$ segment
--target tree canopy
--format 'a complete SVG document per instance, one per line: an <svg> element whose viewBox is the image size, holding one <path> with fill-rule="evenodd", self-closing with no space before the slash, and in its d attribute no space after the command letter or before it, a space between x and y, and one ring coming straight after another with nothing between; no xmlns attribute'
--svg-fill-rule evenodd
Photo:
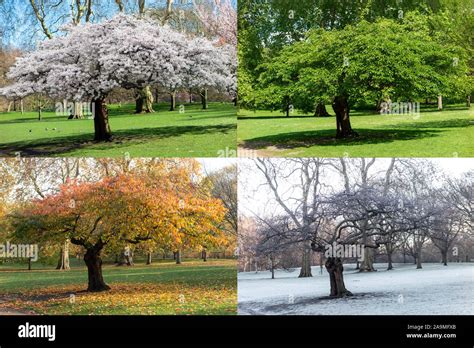
<svg viewBox="0 0 474 348"><path fill-rule="evenodd" d="M196 166L176 165L162 160L147 173L133 172L112 176L108 176L98 181L88 182L69 181L61 187L59 192L37 200L13 213L14 236L32 241L61 242L68 238L73 244L83 247L86 252L84 259L89 271L89 291L97 291L109 289L102 278L101 262L101 252L116 252L131 244L146 243L168 249L177 250L185 247L190 249L226 245L227 238L219 226L227 212L220 199L213 198L209 187L197 180Z"/></svg>
<svg viewBox="0 0 474 348"><path fill-rule="evenodd" d="M37 50L31 52L18 59L8 75L16 83L2 89L0 93L8 97L20 98L33 93L43 93L53 98L63 98L76 101L91 101L95 103L93 111L96 128L96 140L109 140L111 135L104 99L114 88L121 87L129 89L155 85L171 90L198 86L202 88L213 87L225 92L231 89L234 82L231 71L233 64L229 46L223 45L218 46L213 42L204 38L190 38L153 20L119 14L112 19L99 23L86 23L82 25L70 25L63 27L66 35L55 37L40 44Z"/></svg>
<svg viewBox="0 0 474 348"><path fill-rule="evenodd" d="M317 106L332 103L337 117L337 137L354 136L349 120L349 109L355 105L377 105L384 100L411 102L439 95L445 95L458 100L470 95L473 89L472 74L473 68L471 35L473 24L469 1L363 1L359 2L312 0L297 2L278 0L258 4L248 1L239 2L239 98L243 107L289 111L290 106L306 112L317 110Z"/></svg>

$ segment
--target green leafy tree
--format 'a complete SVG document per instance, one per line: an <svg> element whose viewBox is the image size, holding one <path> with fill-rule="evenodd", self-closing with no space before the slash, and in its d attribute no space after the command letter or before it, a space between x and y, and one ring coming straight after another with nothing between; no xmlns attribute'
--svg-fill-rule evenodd
<svg viewBox="0 0 474 348"><path fill-rule="evenodd" d="M389 95L392 100L410 101L433 95L450 94L471 84L467 76L469 70L467 52L460 46L438 43L426 32L413 30L409 25L386 19L382 19L374 23L363 21L356 25L346 26L343 30L327 31L321 29L310 31L306 39L284 48L279 55L263 65L263 72L259 79L259 95L257 99L261 106L273 108L277 105L291 105L303 109L311 108L321 101L331 102L336 115L337 137L342 138L357 136L356 132L352 130L349 113L351 105L358 100L369 97L375 101Z"/></svg>
<svg viewBox="0 0 474 348"><path fill-rule="evenodd" d="M381 18L398 19L403 18L406 13L416 10L425 15L441 12L451 7L456 7L456 0L361 0L357 1L349 0L272 0L268 1L242 0L238 2L239 58L239 99L243 107L251 108L258 107L259 91L254 87L262 70L256 69L265 59L274 57L285 47L303 39L309 30L318 28L328 30L339 30L363 20L373 22ZM470 0L459 0L467 4Z"/></svg>

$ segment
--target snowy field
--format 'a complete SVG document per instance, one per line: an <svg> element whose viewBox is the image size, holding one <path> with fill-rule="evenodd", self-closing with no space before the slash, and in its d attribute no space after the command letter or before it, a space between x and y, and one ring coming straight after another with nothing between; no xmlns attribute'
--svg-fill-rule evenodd
<svg viewBox="0 0 474 348"><path fill-rule="evenodd" d="M286 314L303 315L457 315L474 315L474 263L451 263L447 266L426 263L419 271L414 264L395 264L393 271L386 271L386 264L376 264L377 272L367 273L360 273L355 270L355 265L345 265L344 277L346 288L353 293L354 297L335 299L328 298L329 290L329 276L324 268L321 276L319 267L312 267L313 278L298 278L299 268L291 272L280 270L275 272L276 279L272 280L270 272L251 272L239 273L238 284L239 314L267 314L282 315Z"/></svg>

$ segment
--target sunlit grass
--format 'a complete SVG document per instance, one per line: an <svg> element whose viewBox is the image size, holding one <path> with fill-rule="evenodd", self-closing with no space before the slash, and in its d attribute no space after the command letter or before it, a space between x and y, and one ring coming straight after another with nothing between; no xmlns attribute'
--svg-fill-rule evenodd
<svg viewBox="0 0 474 348"><path fill-rule="evenodd" d="M94 127L92 119L69 120L64 116L59 116L52 112L44 112L40 122L36 112L25 112L22 116L21 112L0 113L0 156L72 156L95 157L122 157L126 155L132 157L219 157L223 154L232 155L236 148L236 108L230 103L209 103L209 110L202 110L200 103L184 105L184 112L177 110L170 113L168 104L154 105L156 112L151 114L134 114L134 105L109 105L110 125L112 130L113 138L111 142L97 143L93 141Z"/></svg>
<svg viewBox="0 0 474 348"><path fill-rule="evenodd" d="M473 112L464 106L447 107L442 113L432 109L422 109L420 115L382 115L369 112L351 112L351 125L359 134L358 138L343 140L335 138L336 121L334 117L319 118L308 115L295 113L292 117L286 117L280 112L241 110L238 114L238 141L240 149L255 150L258 155L281 157L408 157L474 157L474 130L473 126L474 116ZM331 107L327 110L332 113Z"/></svg>

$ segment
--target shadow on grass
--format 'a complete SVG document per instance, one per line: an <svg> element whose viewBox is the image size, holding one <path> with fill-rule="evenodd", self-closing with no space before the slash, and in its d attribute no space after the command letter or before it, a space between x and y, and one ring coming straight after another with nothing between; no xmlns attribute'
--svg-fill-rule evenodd
<svg viewBox="0 0 474 348"><path fill-rule="evenodd" d="M92 148L95 150L106 150L114 147L118 147L150 142L151 140L163 139L185 135L196 135L221 133L225 134L237 128L235 124L228 125L187 126L176 126L149 128L145 128L113 131L113 139L109 142L93 142L93 134L75 135L63 137L39 139L31 141L22 141L4 144L0 144L0 156L14 156L19 153L23 156L27 157L32 156L53 156L67 153L74 150Z"/></svg>
<svg viewBox="0 0 474 348"><path fill-rule="evenodd" d="M41 121L38 119L34 117L28 117L18 118L7 120L1 120L1 114L0 116L0 124L4 124L21 123L35 122L36 120L40 125L42 120L43 121L72 121L67 119L67 116L50 116L48 115L43 117Z"/></svg>
<svg viewBox="0 0 474 348"><path fill-rule="evenodd" d="M384 126L387 128L391 128L406 129L408 128L413 129L424 129L441 128L439 129L448 128L466 128L471 126L469 119L457 118L459 119L453 119L436 121L432 121L422 122L424 121L409 123L404 123Z"/></svg>
<svg viewBox="0 0 474 348"><path fill-rule="evenodd" d="M359 133L359 137L347 139L336 139L334 130L309 131L286 133L278 134L250 139L245 141L241 146L244 148L256 150L265 148L270 146L274 146L280 149L290 149L300 147L325 146L342 146L387 143L400 140L410 140L436 136L442 131L434 130L419 130L397 129L355 129Z"/></svg>
<svg viewBox="0 0 474 348"><path fill-rule="evenodd" d="M243 115L245 116L237 116L238 121L239 120L244 120L251 119L249 120L268 119L288 119L286 120L295 119L305 119L312 118L316 119L323 118L330 118L334 116L320 117L316 117L312 115L304 115L290 116L288 117L284 115L277 116L279 115L258 116L249 116Z"/></svg>
<svg viewBox="0 0 474 348"><path fill-rule="evenodd" d="M189 104L190 103L179 104L174 112L169 110L169 104L153 104L154 113L135 113L135 105L129 104L124 104L120 106L116 104L109 104L108 106L109 116L111 119L124 117L149 116L168 116L171 114L175 114L175 116L181 116L179 109L179 105L183 105L185 108L183 115L190 114L194 116L199 116L206 113L214 114L218 114L218 116L236 116L236 107L229 103L210 103L208 109L203 110L201 104L197 103ZM42 121L38 120L37 115L33 115L32 112L28 112L31 116L27 117L22 115L18 111L4 112L0 112L0 124L24 123L29 122L39 122L44 121L48 122L53 121L64 121L73 122L77 120L68 120L68 115L56 115L54 111L48 110L43 110L43 114ZM18 118L4 120L1 116L10 116L17 113ZM86 115L81 121L89 117Z"/></svg>
<svg viewBox="0 0 474 348"><path fill-rule="evenodd" d="M464 128L471 127L470 121L466 119L453 119L447 120L422 122L388 125L383 128L373 129L354 129L359 133L359 137L347 139L337 139L335 136L335 130L324 130L306 131L277 134L249 139L244 142L241 146L244 148L256 150L265 148L270 146L274 146L280 149L290 149L300 147L325 146L336 146L359 145L389 143L394 141L419 139L439 136L446 128Z"/></svg>

